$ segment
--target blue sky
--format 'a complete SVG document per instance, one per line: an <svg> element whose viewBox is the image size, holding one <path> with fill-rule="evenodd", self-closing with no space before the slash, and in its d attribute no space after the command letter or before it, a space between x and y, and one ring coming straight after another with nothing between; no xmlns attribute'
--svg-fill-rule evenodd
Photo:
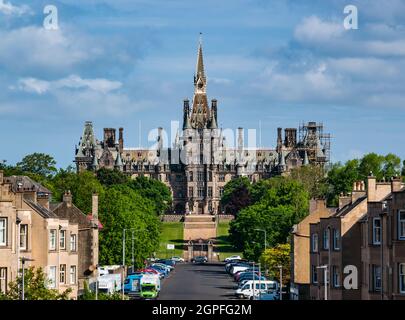
<svg viewBox="0 0 405 320"><path fill-rule="evenodd" d="M182 101L185 97L192 98L194 73L199 32L203 32L203 44L209 99L218 98L219 124L224 128L258 128L261 120L263 146L275 147L277 127L297 127L301 121L321 121L332 135L332 161L343 161L370 152L385 153L393 152L405 159L404 126L405 108L405 0L312 1L292 0L208 0L202 1L184 0L67 0L50 2L58 8L59 30L44 30L43 25L43 9L50 1L34 1L0 0L0 121L1 145L0 158L14 164L25 155L34 152L43 152L53 155L61 168L73 163L74 145L78 142L85 121L92 120L100 139L103 127L124 127L125 144L129 147L138 147L140 121L142 145L146 147L149 130L161 126L170 130L170 120L182 120ZM357 5L359 13L359 30L343 29L344 7L348 4Z"/></svg>

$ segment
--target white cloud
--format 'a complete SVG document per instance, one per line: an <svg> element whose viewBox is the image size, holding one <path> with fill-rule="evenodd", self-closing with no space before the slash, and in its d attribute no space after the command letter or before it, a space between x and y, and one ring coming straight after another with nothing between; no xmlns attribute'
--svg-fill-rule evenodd
<svg viewBox="0 0 405 320"><path fill-rule="evenodd" d="M22 71L26 72L33 69L45 71L54 70L64 70L92 58L98 54L100 49L92 43L79 34L75 34L66 30L66 28L61 28L57 30L46 30L45 28L33 26L10 30L0 30L0 66L4 67L12 72Z"/></svg>
<svg viewBox="0 0 405 320"><path fill-rule="evenodd" d="M7 2L4 0L0 0L0 13L2 13L6 15L12 15L21 16L25 14L32 14L31 8L29 6L25 5L19 6L15 6L9 2Z"/></svg>
<svg viewBox="0 0 405 320"><path fill-rule="evenodd" d="M345 30L342 23L333 22L327 21L322 20L316 16L311 16L304 19L301 24L296 27L294 34L295 39L301 42L308 42L315 43L320 42L331 41L332 39L340 37L344 32Z"/></svg>
<svg viewBox="0 0 405 320"><path fill-rule="evenodd" d="M68 77L57 80L51 81L47 81L34 78L23 78L19 80L18 88L23 91L32 92L39 94L43 94L50 91L57 89L61 89L65 88L72 89L87 89L101 93L107 93L115 90L121 88L122 84L121 82L100 78L90 79L84 79L79 76L75 75L71 75Z"/></svg>

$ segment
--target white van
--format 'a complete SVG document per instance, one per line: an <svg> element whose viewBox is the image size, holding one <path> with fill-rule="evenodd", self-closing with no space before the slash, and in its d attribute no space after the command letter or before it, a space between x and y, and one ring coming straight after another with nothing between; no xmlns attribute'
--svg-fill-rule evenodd
<svg viewBox="0 0 405 320"><path fill-rule="evenodd" d="M259 293L265 294L271 292L276 292L278 289L278 284L276 281L264 280L260 281L258 280L252 281L254 280L248 280L242 287L238 288L235 292L236 296L240 298L245 298L249 299L254 296L253 295L254 293L256 297ZM254 286L253 288L253 284L254 282Z"/></svg>

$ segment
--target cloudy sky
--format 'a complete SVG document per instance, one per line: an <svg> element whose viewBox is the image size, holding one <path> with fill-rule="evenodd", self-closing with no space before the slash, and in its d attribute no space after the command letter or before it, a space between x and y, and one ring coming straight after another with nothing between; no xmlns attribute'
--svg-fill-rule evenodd
<svg viewBox="0 0 405 320"><path fill-rule="evenodd" d="M272 147L276 144L276 127L296 127L303 121L321 121L332 135L332 161L343 161L372 151L384 154L391 152L405 158L404 128L405 112L405 0L360 0L356 1L328 0L206 0L202 1L186 0L73 0L51 1L58 9L59 30L46 30L43 26L45 1L0 0L0 123L1 145L0 158L14 164L28 153L43 152L53 155L61 168L72 164L75 145L78 141L85 121L92 120L100 139L103 127L125 127L125 145L131 147L148 146L148 132L159 125L170 131L170 121L182 119L182 100L186 97L192 98L194 73L199 33L202 31L209 99L218 98L219 124L224 128L262 128L262 145ZM348 4L356 5L359 13L359 30L345 30L343 9Z"/></svg>

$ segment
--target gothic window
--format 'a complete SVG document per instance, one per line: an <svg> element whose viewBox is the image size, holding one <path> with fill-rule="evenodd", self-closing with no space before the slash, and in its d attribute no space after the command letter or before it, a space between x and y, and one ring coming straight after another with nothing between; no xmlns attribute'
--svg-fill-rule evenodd
<svg viewBox="0 0 405 320"><path fill-rule="evenodd" d="M218 177L218 181L220 182L224 182L225 180L225 174L221 173L220 173Z"/></svg>
<svg viewBox="0 0 405 320"><path fill-rule="evenodd" d="M198 180L196 180L200 182L204 181L204 172L202 171L198 171L198 178L197 176Z"/></svg>
<svg viewBox="0 0 405 320"><path fill-rule="evenodd" d="M212 187L208 187L208 197L212 197L213 196L213 192L211 191L213 191Z"/></svg>
<svg viewBox="0 0 405 320"><path fill-rule="evenodd" d="M204 197L204 187L198 187L198 197Z"/></svg>
<svg viewBox="0 0 405 320"><path fill-rule="evenodd" d="M189 174L189 181L192 182L193 182L193 171L190 171Z"/></svg>
<svg viewBox="0 0 405 320"><path fill-rule="evenodd" d="M191 197L195 196L194 195L193 192L194 194L193 189L193 187L189 187L189 191L188 194L189 192L188 196Z"/></svg>

